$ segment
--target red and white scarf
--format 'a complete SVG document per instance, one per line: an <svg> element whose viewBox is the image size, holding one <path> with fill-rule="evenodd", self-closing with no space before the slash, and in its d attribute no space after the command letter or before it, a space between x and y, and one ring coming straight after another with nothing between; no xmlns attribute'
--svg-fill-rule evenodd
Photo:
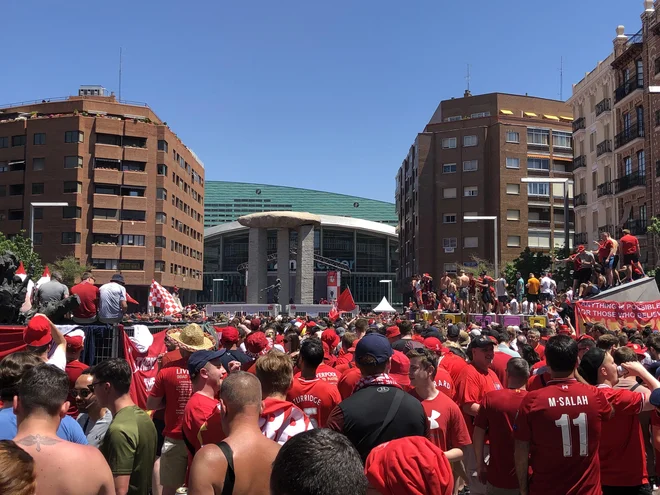
<svg viewBox="0 0 660 495"><path fill-rule="evenodd" d="M398 388L402 388L395 379L391 378L387 373L383 373L378 375L363 376L357 383L354 389L354 393L362 389L367 387L376 385L383 386L390 386Z"/></svg>

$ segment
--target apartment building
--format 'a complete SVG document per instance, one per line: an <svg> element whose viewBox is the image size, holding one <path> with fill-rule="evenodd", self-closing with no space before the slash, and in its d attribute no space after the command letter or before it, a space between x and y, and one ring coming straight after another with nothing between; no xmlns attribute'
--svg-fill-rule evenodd
<svg viewBox="0 0 660 495"><path fill-rule="evenodd" d="M578 83L573 85L573 94L566 103L572 106L575 119L573 125L573 147L575 156L573 166L575 189L574 201L576 226L575 243L594 247L593 242L599 239L600 232L608 232L613 236L618 235L620 222L618 206L615 196L617 192L618 174L614 153L615 129L616 120L613 116L612 107L615 84L615 72L611 64L614 60L614 53L601 62Z"/></svg>
<svg viewBox="0 0 660 495"><path fill-rule="evenodd" d="M459 266L475 266L474 257L494 261L494 230L492 221L463 221L464 216L497 216L498 250L500 263L515 259L526 246L543 251L564 245L566 220L572 233L573 215L572 165L573 161L571 108L564 102L532 97L497 93L473 96L467 91L465 97L442 101L424 131L418 134L396 176L396 202L399 219L400 261L399 279L403 291L413 274L427 272L438 278L444 271L455 272ZM564 215L564 187L571 201L568 220ZM552 184L542 182L544 178L565 179L564 183ZM521 183L527 177L538 179L538 183Z"/></svg>
<svg viewBox="0 0 660 495"><path fill-rule="evenodd" d="M79 95L0 107L0 217L3 233L13 235L22 230L31 231L32 218L35 249L46 263L70 254L94 267L95 279L102 284L117 272L122 272L130 294L145 306L149 286L154 279L166 287L177 286L184 301L190 299L190 292L202 289L204 172L203 164L147 105L120 102L101 87L81 87ZM64 203L68 206L33 206L33 203L54 203Z"/></svg>

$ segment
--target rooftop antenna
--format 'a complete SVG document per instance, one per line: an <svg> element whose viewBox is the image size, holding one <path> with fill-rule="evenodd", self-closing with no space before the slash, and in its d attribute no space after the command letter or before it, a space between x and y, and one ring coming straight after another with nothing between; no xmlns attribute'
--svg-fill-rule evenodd
<svg viewBox="0 0 660 495"><path fill-rule="evenodd" d="M563 101L563 55L560 59L560 89L559 96L561 101Z"/></svg>
<svg viewBox="0 0 660 495"><path fill-rule="evenodd" d="M120 47L119 58L119 83L118 94L119 100L121 103L122 87L122 47Z"/></svg>
<svg viewBox="0 0 660 495"><path fill-rule="evenodd" d="M467 88L465 92L464 97L466 97L471 96L470 85L471 80L470 69L471 68L470 64L467 64L467 73L466 78L467 84Z"/></svg>

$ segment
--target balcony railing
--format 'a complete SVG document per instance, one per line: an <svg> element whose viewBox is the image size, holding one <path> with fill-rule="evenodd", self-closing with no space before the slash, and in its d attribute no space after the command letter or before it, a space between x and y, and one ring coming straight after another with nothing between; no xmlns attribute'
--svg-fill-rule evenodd
<svg viewBox="0 0 660 495"><path fill-rule="evenodd" d="M576 245L583 244L587 244L588 238L588 236L586 232L582 232L584 233L575 233L574 236L574 244Z"/></svg>
<svg viewBox="0 0 660 495"><path fill-rule="evenodd" d="M611 111L611 98L604 98L603 100L596 105L595 110L596 116L598 116L607 111Z"/></svg>
<svg viewBox="0 0 660 495"><path fill-rule="evenodd" d="M585 206L587 203L587 193L581 193L579 194L574 196L574 207Z"/></svg>
<svg viewBox="0 0 660 495"><path fill-rule="evenodd" d="M639 219L628 219L622 228L630 230L632 235L645 235L647 232L647 221Z"/></svg>
<svg viewBox="0 0 660 495"><path fill-rule="evenodd" d="M586 128L586 121L584 117L581 117L573 121L572 126L573 133L578 132L578 131Z"/></svg>
<svg viewBox="0 0 660 495"><path fill-rule="evenodd" d="M586 157L585 155L581 155L576 157L573 159L573 170L575 170L582 167L586 167Z"/></svg>
<svg viewBox="0 0 660 495"><path fill-rule="evenodd" d="M660 160L656 162L656 177L660 177Z"/></svg>
<svg viewBox="0 0 660 495"><path fill-rule="evenodd" d="M644 129L643 125L639 125L639 123L635 123L621 132L615 136L615 144L614 148L617 149L634 140L635 139L644 137Z"/></svg>
<svg viewBox="0 0 660 495"><path fill-rule="evenodd" d="M609 234L613 237L617 237L618 231L617 233L617 228L613 225L603 225L605 226L600 226L598 227L598 231L599 235L604 232L610 233Z"/></svg>
<svg viewBox="0 0 660 495"><path fill-rule="evenodd" d="M618 179L615 181L616 185L615 190L616 193L620 193L638 186L646 186L646 178L645 174L639 174L639 171L635 171Z"/></svg>
<svg viewBox="0 0 660 495"><path fill-rule="evenodd" d="M612 152L612 141L608 139L606 139L597 145L597 156L599 157L604 154L607 153Z"/></svg>
<svg viewBox="0 0 660 495"><path fill-rule="evenodd" d="M632 74L629 79L629 80L625 82L615 90L615 103L617 103L623 99L630 94L638 89L643 89L643 82L637 78L637 74Z"/></svg>
<svg viewBox="0 0 660 495"><path fill-rule="evenodd" d="M612 195L614 192L614 187L612 182L606 182L597 186L597 197L601 198L600 197L608 195Z"/></svg>

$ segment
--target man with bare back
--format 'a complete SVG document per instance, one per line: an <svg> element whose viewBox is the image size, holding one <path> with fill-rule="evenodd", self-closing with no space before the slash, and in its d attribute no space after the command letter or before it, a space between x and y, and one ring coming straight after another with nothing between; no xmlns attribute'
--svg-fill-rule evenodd
<svg viewBox="0 0 660 495"><path fill-rule="evenodd" d="M280 447L277 443L266 438L259 427L262 397L260 381L253 375L246 372L236 372L230 374L223 382L220 395L224 415L222 421L224 431L229 433L224 441L217 445L206 445L195 455L190 472L189 481L189 495L219 495L223 493L232 493L236 495L259 495L270 493L269 488L272 465Z"/></svg>
<svg viewBox="0 0 660 495"><path fill-rule="evenodd" d="M66 416L69 406L67 399L69 384L68 377L62 370L47 364L41 364L27 371L24 375L19 386L18 395L14 397L14 410L17 417L18 431L14 441L34 458L37 477L37 486L36 495L56 494L79 495L110 495L115 493L112 474L103 456L96 448L72 443L58 438L56 433L62 418Z"/></svg>
<svg viewBox="0 0 660 495"><path fill-rule="evenodd" d="M470 279L466 274L464 270L460 270L459 275L457 279L458 286L460 310L463 313L469 313L469 291Z"/></svg>
<svg viewBox="0 0 660 495"><path fill-rule="evenodd" d="M452 282L452 280L448 273L449 272L444 271L442 276L440 280L439 286L441 294L445 294L449 291L450 285Z"/></svg>

